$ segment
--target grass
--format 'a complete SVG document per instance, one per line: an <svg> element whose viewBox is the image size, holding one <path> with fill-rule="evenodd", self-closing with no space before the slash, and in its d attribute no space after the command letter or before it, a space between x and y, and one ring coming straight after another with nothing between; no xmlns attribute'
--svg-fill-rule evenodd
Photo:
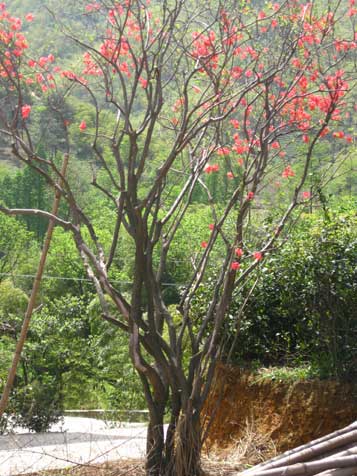
<svg viewBox="0 0 357 476"><path fill-rule="evenodd" d="M310 380L318 377L318 373L316 371L312 366L308 365L296 367L277 367L259 368L255 373L255 377L254 382L260 382L266 380L275 380L279 382L293 382L297 381Z"/></svg>
<svg viewBox="0 0 357 476"><path fill-rule="evenodd" d="M256 465L274 457L277 454L275 445L272 439L267 435L260 432L257 427L253 418L246 419L243 437L238 440L232 441L231 445L226 449L222 450L215 448L207 453L207 460L214 465L223 463L227 470L232 471L236 473L245 469Z"/></svg>

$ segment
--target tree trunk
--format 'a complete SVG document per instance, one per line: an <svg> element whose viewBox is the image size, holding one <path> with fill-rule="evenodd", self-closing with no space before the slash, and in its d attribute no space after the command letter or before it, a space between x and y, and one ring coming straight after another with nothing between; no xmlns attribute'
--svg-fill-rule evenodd
<svg viewBox="0 0 357 476"><path fill-rule="evenodd" d="M147 435L146 465L146 472L147 476L160 476L163 474L164 460L164 424L163 420L164 414L164 409L155 411L155 414L150 413L150 421L148 426Z"/></svg>
<svg viewBox="0 0 357 476"><path fill-rule="evenodd" d="M193 415L191 411L180 415L172 444L165 444L165 440L163 418L161 424L157 418L151 419L148 429L146 469L147 476L202 476L202 471L200 462L201 444L201 430L199 414Z"/></svg>
<svg viewBox="0 0 357 476"><path fill-rule="evenodd" d="M201 453L201 431L200 416L199 411L191 410L181 413L176 430L176 437L174 459L174 468L173 472L167 474L167 476L200 476L203 474L201 466L201 461L200 457Z"/></svg>

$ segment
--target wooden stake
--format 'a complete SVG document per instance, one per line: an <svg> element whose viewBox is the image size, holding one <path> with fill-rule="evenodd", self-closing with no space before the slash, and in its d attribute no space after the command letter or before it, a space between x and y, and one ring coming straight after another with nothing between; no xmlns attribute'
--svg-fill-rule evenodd
<svg viewBox="0 0 357 476"><path fill-rule="evenodd" d="M12 364L9 370L8 376L0 402L0 418L4 414L13 385L17 370L17 368L27 336L28 331L36 300L37 295L41 282L46 260L50 245L55 224L54 220L50 219L42 252L37 272L34 281L30 297L19 337L13 358ZM57 216L60 202L61 194L59 190L56 190L52 210L52 215ZM61 171L61 176L65 177L69 158L68 154L65 154ZM61 188L63 185L63 179L61 178L59 182Z"/></svg>

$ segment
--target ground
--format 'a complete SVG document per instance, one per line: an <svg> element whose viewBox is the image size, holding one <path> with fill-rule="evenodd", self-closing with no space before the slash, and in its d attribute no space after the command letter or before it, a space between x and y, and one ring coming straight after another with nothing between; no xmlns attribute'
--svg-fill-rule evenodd
<svg viewBox="0 0 357 476"><path fill-rule="evenodd" d="M123 459L115 462L93 467L80 467L75 469L30 473L20 476L125 476L145 476L144 464L143 460L137 460L133 459L123 460ZM203 467L207 476L235 476L237 472L243 469L241 465L233 464L223 460L212 460L204 457Z"/></svg>
<svg viewBox="0 0 357 476"><path fill-rule="evenodd" d="M94 476L141 476L145 474L143 459L146 441L146 427L142 424L111 424L97 419L65 417L63 423L54 425L49 433L36 434L26 432L20 429L16 433L0 437L0 460L1 476L29 475L34 476ZM203 463L207 475L218 476L229 476L244 468L248 464L255 464L274 454L274 447L251 432L236 445L231 446L229 450L221 451L204 448Z"/></svg>
<svg viewBox="0 0 357 476"><path fill-rule="evenodd" d="M204 449L204 465L208 475L221 476L231 475L249 465L253 465L270 458L276 453L292 448L349 424L357 418L357 386L350 384L343 384L333 381L287 381L277 377L268 379L227 368L221 370L207 408L208 414L217 413L210 431L209 448ZM53 470L50 476L120 476L126 474L130 476L140 476L144 474L143 459L146 443L146 428L144 424L111 425L96 419L66 417L63 425L56 425L49 434L21 433L0 437L0 460L1 476L11 476L28 474L35 475L46 469ZM70 470L62 469L72 465Z"/></svg>
<svg viewBox="0 0 357 476"><path fill-rule="evenodd" d="M146 442L146 426L142 424L112 424L97 419L65 417L63 423L52 426L49 433L29 433L19 429L14 433L8 435L0 436L0 460L1 476L11 476L45 470L51 470L63 468L70 466L88 466L88 464L97 465L124 458L124 459L133 458L138 459L144 457Z"/></svg>

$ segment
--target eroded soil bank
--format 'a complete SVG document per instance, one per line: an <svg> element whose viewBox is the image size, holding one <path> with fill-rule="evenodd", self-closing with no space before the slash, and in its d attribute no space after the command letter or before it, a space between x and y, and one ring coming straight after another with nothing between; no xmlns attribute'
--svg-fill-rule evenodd
<svg viewBox="0 0 357 476"><path fill-rule="evenodd" d="M215 418L209 432L209 444L219 444L220 447L229 446L242 437L247 428L254 427L255 432L270 436L275 443L277 451L284 451L324 435L349 424L357 419L357 383L342 383L331 380L314 380L288 381L258 377L252 374L233 367L221 366L218 370L215 385L207 406L207 414L215 414Z"/></svg>

